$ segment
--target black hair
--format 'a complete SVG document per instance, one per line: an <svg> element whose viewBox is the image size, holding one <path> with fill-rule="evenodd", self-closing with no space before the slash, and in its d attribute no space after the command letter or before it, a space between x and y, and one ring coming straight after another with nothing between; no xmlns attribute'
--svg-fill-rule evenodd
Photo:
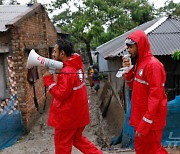
<svg viewBox="0 0 180 154"><path fill-rule="evenodd" d="M74 48L72 43L65 39L60 39L56 41L56 43L58 46L59 51L63 50L67 56L71 56L74 52Z"/></svg>

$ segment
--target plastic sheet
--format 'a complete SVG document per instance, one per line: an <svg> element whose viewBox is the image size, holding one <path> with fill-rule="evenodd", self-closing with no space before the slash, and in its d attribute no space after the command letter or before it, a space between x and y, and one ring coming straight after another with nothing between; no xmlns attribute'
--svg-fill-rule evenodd
<svg viewBox="0 0 180 154"><path fill-rule="evenodd" d="M178 96L176 96L175 99L169 102L168 103L168 112L167 117L166 126L163 132L163 137L162 144L165 146L180 146L180 120L179 122L180 116L180 95Z"/></svg>
<svg viewBox="0 0 180 154"><path fill-rule="evenodd" d="M128 102L126 115L123 127L122 134L122 138L121 147L124 148L129 148L133 149L134 147L134 129L129 123L130 119L131 107L131 99L130 101L131 91L130 93L129 91L128 96L127 102Z"/></svg>
<svg viewBox="0 0 180 154"><path fill-rule="evenodd" d="M24 130L22 122L22 117L20 111L14 108L14 104L16 99L16 95L13 96L13 97L5 107L3 111L0 114L0 150L1 150L10 146L17 142L17 140L23 136L24 134Z"/></svg>
<svg viewBox="0 0 180 154"><path fill-rule="evenodd" d="M174 146L180 146L180 121L179 123L180 115L180 96L176 96L175 99L169 102L168 103L168 111L166 123L166 127L164 128L162 140L162 145L171 147ZM128 107L125 120L124 123L122 134L122 140L121 144L122 148L134 148L134 131L133 127L129 125L130 114L131 106L130 95L128 95Z"/></svg>

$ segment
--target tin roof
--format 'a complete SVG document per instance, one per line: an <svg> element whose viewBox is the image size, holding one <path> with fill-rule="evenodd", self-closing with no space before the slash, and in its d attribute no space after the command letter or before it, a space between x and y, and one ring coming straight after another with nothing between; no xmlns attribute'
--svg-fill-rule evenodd
<svg viewBox="0 0 180 154"><path fill-rule="evenodd" d="M36 8L40 6L42 4L36 4L32 5L28 5L30 6L26 5L0 5L0 32L3 32L8 30L8 25L12 25L18 21L26 15L32 11Z"/></svg>
<svg viewBox="0 0 180 154"><path fill-rule="evenodd" d="M180 50L180 18L165 17L161 17L150 21L143 24L129 31L102 45L98 47L97 46L97 51L105 58L111 57L115 57L121 54L126 47L125 43L124 42L127 37L134 31L139 30L144 30L147 35L150 42L153 55L170 55L175 52L175 51Z"/></svg>

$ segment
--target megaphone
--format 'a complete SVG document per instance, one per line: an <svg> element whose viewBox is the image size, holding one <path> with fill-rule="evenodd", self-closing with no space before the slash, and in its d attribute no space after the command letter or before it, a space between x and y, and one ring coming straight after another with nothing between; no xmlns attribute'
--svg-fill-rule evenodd
<svg viewBox="0 0 180 154"><path fill-rule="evenodd" d="M53 70L57 69L61 69L63 67L63 63L58 61L46 58L41 56L36 53L34 49L32 49L29 54L27 62L27 68L29 69L33 67L34 66L39 66L48 67L48 68Z"/></svg>

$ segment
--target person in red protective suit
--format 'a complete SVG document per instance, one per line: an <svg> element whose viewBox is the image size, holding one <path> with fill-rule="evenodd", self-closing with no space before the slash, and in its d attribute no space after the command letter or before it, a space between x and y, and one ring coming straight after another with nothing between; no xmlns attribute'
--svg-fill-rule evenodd
<svg viewBox="0 0 180 154"><path fill-rule="evenodd" d="M131 55L131 58L136 58L136 63L134 68L124 74L126 82L132 90L132 94L131 99L132 104L130 120L130 124L134 127L135 133L134 143L136 154L167 154L167 151L163 148L161 144L163 129L166 123L167 105L167 97L165 93L164 86L166 80L166 76L164 68L161 62L153 56L150 48L150 44L146 35L143 30L138 30L129 35L125 42L127 46L128 51ZM130 61L126 58L124 58L122 63L123 67L130 66Z"/></svg>
<svg viewBox="0 0 180 154"><path fill-rule="evenodd" d="M53 76L50 72L46 72L43 76L43 80L45 85L48 89L50 93L53 97L50 107L49 115L48 120L48 125L49 125L55 128L54 143L55 141L55 154L71 154L72 149L72 145L74 146L82 152L86 154L102 154L102 151L97 148L93 143L89 141L86 137L82 135L82 133L86 125L88 125L90 121L89 117L88 98L85 82L84 75L83 64L80 55L79 55L73 51L73 44L66 40L58 40L56 44L52 55L54 60L57 60L63 62L63 67L60 72L55 83Z"/></svg>

